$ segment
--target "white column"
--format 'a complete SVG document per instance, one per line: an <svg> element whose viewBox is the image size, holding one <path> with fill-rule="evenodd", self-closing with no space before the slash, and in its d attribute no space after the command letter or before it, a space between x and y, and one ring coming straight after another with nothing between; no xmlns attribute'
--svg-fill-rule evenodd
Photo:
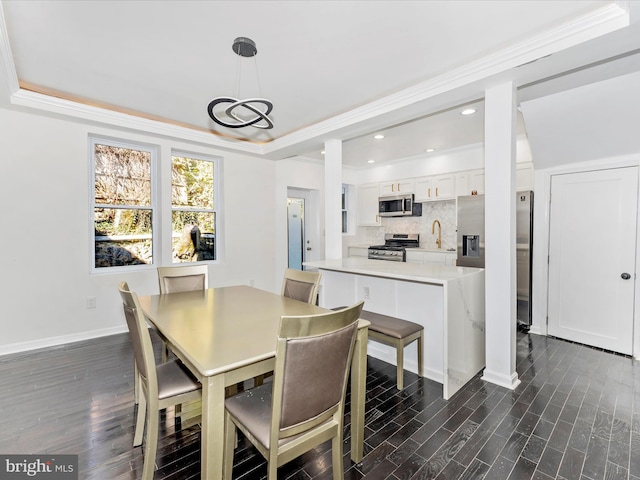
<svg viewBox="0 0 640 480"><path fill-rule="evenodd" d="M325 153L324 157L325 169L325 259L338 259L342 258L342 235L341 204L342 182L342 140L332 139L325 142Z"/></svg>
<svg viewBox="0 0 640 480"><path fill-rule="evenodd" d="M486 338L486 366L482 379L512 389L516 388L520 382L515 369L516 363L516 251L515 228L516 222L515 207L516 150L515 134L516 94L513 82L507 82L485 90L485 270Z"/></svg>

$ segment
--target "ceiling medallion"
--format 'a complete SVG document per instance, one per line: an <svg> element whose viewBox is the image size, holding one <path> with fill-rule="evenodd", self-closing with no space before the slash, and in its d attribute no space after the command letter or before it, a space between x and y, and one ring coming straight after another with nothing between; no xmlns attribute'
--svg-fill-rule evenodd
<svg viewBox="0 0 640 480"><path fill-rule="evenodd" d="M250 126L262 129L273 129L273 124L271 120L268 116L271 112L273 108L273 103L264 98L257 98L239 99L227 96L228 97L217 97L211 100L207 109L209 115L213 121L222 126L230 128L240 128ZM239 37L234 40L232 48L235 53L240 57L255 57L257 54L257 48L255 42L246 37ZM216 112L215 107L221 104L229 104L224 111L225 115L235 121L233 123L220 118L221 111ZM242 118L243 114L249 118Z"/></svg>

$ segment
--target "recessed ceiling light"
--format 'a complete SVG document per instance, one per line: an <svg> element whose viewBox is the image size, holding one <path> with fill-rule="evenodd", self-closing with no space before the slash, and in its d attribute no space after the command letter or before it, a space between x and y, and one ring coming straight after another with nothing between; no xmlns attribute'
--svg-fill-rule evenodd
<svg viewBox="0 0 640 480"><path fill-rule="evenodd" d="M462 111L461 112L462 115L470 115L476 113L476 109L470 108L469 108Z"/></svg>
<svg viewBox="0 0 640 480"><path fill-rule="evenodd" d="M368 163L371 164L375 163L375 160L368 160Z"/></svg>
<svg viewBox="0 0 640 480"><path fill-rule="evenodd" d="M428 153L430 153L436 150L433 148L427 148L425 151Z"/></svg>
<svg viewBox="0 0 640 480"><path fill-rule="evenodd" d="M379 139L383 139L384 137L385 136L381 134L377 134L372 138L379 140Z"/></svg>

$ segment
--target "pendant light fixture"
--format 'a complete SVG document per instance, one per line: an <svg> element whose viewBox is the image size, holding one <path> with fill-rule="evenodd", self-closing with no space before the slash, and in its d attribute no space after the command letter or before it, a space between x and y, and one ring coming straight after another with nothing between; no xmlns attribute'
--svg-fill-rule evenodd
<svg viewBox="0 0 640 480"><path fill-rule="evenodd" d="M262 129L273 129L273 123L268 116L271 112L273 108L273 103L264 98L256 98L240 99L226 96L228 97L217 97L211 100L208 106L208 113L213 121L222 126L230 128L240 128L250 126ZM232 47L233 51L240 57L255 57L257 54L257 48L254 41L246 37L239 37L234 40ZM240 82L238 74L236 98L239 96L239 86ZM228 104L225 110L215 107ZM223 112L230 120L221 117ZM259 76L258 78L258 87L260 91ZM240 71L239 65L240 59L238 61L238 72ZM256 77L257 75L257 64L256 66Z"/></svg>

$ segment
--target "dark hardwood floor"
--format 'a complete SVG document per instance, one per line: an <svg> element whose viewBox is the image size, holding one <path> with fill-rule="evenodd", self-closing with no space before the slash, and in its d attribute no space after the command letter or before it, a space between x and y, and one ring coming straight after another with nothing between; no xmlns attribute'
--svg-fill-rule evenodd
<svg viewBox="0 0 640 480"><path fill-rule="evenodd" d="M488 383L477 377L447 402L441 398L441 385L407 372L403 392L395 390L395 367L375 359L369 358L364 461L356 466L345 456L345 479L545 479L640 479L640 361L556 339L519 333L517 368L522 383L514 392ZM128 336L123 334L46 349L0 357L0 453L79 454L80 479L137 479L141 473L143 448L132 448L134 418L132 353ZM174 420L173 408L162 414L156 477L160 479L199 479L200 435L198 404L183 407L183 417ZM281 468L278 476L283 479L331 479L330 446L324 445ZM235 455L234 478L248 480L266 478L265 461L241 438Z"/></svg>

